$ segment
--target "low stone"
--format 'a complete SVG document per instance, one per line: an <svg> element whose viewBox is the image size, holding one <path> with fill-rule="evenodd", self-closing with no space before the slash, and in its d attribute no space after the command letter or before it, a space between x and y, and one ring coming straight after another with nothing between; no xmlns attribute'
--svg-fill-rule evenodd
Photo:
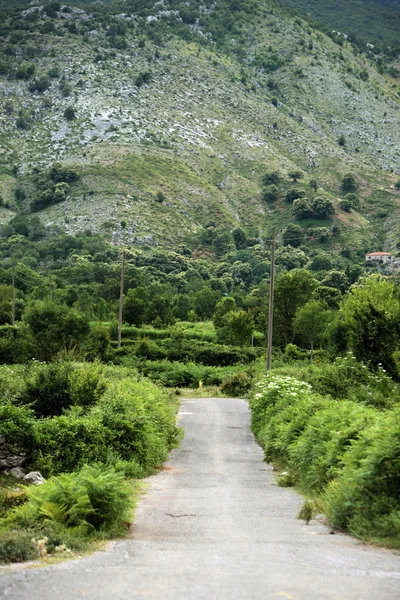
<svg viewBox="0 0 400 600"><path fill-rule="evenodd" d="M34 485L41 485L45 483L45 479L43 477L40 472L31 472L26 475L25 474L24 481L25 481Z"/></svg>
<svg viewBox="0 0 400 600"><path fill-rule="evenodd" d="M21 479L25 479L24 478L26 474L26 471L20 467L16 467L9 469L6 473L6 474L15 478Z"/></svg>
<svg viewBox="0 0 400 600"><path fill-rule="evenodd" d="M22 466L26 461L26 457L17 456L13 455L9 455L5 458L0 460L0 470L9 468L18 467Z"/></svg>

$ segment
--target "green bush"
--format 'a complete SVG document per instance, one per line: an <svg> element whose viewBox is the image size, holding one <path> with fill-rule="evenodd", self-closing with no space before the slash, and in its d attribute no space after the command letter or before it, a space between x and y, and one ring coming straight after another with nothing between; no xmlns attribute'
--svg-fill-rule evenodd
<svg viewBox="0 0 400 600"><path fill-rule="evenodd" d="M105 432L108 447L122 459L128 461L135 460L142 468L144 473L150 473L165 460L168 451L174 443L176 432L175 424L176 402L170 395L147 380L136 381L130 378L125 378L111 384L97 406L92 409L92 417L98 419Z"/></svg>
<svg viewBox="0 0 400 600"><path fill-rule="evenodd" d="M371 371L362 363L356 360L352 353L348 353L343 357L337 357L332 363L310 364L297 365L292 368L278 369L281 373L290 374L311 384L313 389L323 395L330 395L336 399L342 399L349 398L357 402L370 405L380 409L391 408L398 400L400 396L400 387L380 368L376 371Z"/></svg>
<svg viewBox="0 0 400 600"><path fill-rule="evenodd" d="M32 448L35 442L34 417L32 410L28 407L24 406L17 406L12 404L10 400L0 400L0 434L5 436L9 445L19 445L25 448Z"/></svg>
<svg viewBox="0 0 400 600"><path fill-rule="evenodd" d="M167 387L190 387L197 388L201 382L205 385L220 385L228 375L233 373L232 368L226 367L208 367L189 362L188 363L170 362L166 360L164 361L147 361L138 365L139 370L154 381L158 382Z"/></svg>
<svg viewBox="0 0 400 600"><path fill-rule="evenodd" d="M69 379L74 367L70 362L56 362L48 364L39 364L34 366L31 373L26 382L26 387L22 397L23 402L32 406L37 416L41 417L54 416L62 414L64 408L68 408L72 403L69 387Z"/></svg>
<svg viewBox="0 0 400 600"><path fill-rule="evenodd" d="M328 482L336 477L340 471L344 454L361 433L373 420L376 414L373 409L358 405L350 401L332 401L332 405L324 410L320 410L310 417L302 434L289 448L289 462L291 471L296 472L297 477L307 489L321 491Z"/></svg>
<svg viewBox="0 0 400 600"><path fill-rule="evenodd" d="M246 397L252 386L253 379L248 373L240 371L242 372L235 373L234 375L223 382L220 388L221 392L225 395L233 397Z"/></svg>
<svg viewBox="0 0 400 600"><path fill-rule="evenodd" d="M78 528L87 534L99 532L105 537L121 533L125 523L131 520L133 504L131 486L125 481L122 473L118 473L111 467L85 465L79 472L61 475L50 479L42 486L28 488L28 502L12 511L6 520L8 526L30 527L34 528L42 523L54 523L69 528Z"/></svg>
<svg viewBox="0 0 400 600"><path fill-rule="evenodd" d="M6 564L27 561L36 559L38 556L38 552L37 548L32 541L32 536L29 532L21 531L10 531L8 532L0 533L0 563Z"/></svg>
<svg viewBox="0 0 400 600"><path fill-rule="evenodd" d="M101 398L107 387L107 383L103 373L103 368L101 364L97 363L90 364L88 363L83 363L73 369L69 377L69 387L71 400L71 404L83 407L88 407L97 403Z"/></svg>
<svg viewBox="0 0 400 600"><path fill-rule="evenodd" d="M32 342L25 327L13 327L9 326L9 328L4 328L0 337L0 364L13 364L26 362L32 355Z"/></svg>
<svg viewBox="0 0 400 600"><path fill-rule="evenodd" d="M343 468L337 479L330 484L325 495L328 517L334 525L362 538L388 543L392 546L400 548L400 499L399 495L400 483L400 407L380 415L371 426L363 430L358 440L354 442L343 458Z"/></svg>
<svg viewBox="0 0 400 600"><path fill-rule="evenodd" d="M267 460L277 460L286 462L290 459L289 450L290 446L303 432L311 416L318 411L329 406L329 401L317 395L312 395L311 388L307 383L298 381L290 377L275 377L262 379L256 386L257 391L251 401L252 417L252 427L264 449Z"/></svg>
<svg viewBox="0 0 400 600"><path fill-rule="evenodd" d="M336 401L313 393L310 385L287 376L275 376L266 377L256 385L256 392L251 400L252 426L265 452L266 458L284 466L289 472L289 478L292 483L298 482L304 489L312 494L318 505L324 504L327 515L333 525L360 537L394 547L400 547L400 500L398 492L400 485L400 407L381 412L372 407L363 406L349 400Z"/></svg>
<svg viewBox="0 0 400 600"><path fill-rule="evenodd" d="M36 446L34 457L34 466L46 476L64 472L71 472L81 467L85 464L100 461L105 462L107 457L109 434L99 419L92 415L82 416L71 411L67 414L47 419L38 420L35 424Z"/></svg>
<svg viewBox="0 0 400 600"><path fill-rule="evenodd" d="M97 364L84 363L79 365L63 361L59 361L48 364L37 364L31 368L31 372L26 381L26 386L21 398L23 402L32 406L37 416L41 417L58 416L66 409L74 405L85 407L91 406L97 402L106 388L106 384L101 367Z"/></svg>
<svg viewBox="0 0 400 600"><path fill-rule="evenodd" d="M170 361L174 361L181 362L188 361L208 366L228 366L253 362L260 354L260 350L252 348L242 348L199 341L186 339L176 339L168 338L157 343L144 339L138 344L134 350L134 355L152 360L158 360L166 358Z"/></svg>

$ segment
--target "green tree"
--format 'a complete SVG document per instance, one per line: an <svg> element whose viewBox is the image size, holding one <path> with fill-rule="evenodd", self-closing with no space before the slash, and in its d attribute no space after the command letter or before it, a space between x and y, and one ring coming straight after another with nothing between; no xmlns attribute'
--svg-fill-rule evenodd
<svg viewBox="0 0 400 600"><path fill-rule="evenodd" d="M332 259L328 254L324 253L319 253L313 257L309 266L310 270L315 271L327 271L332 269Z"/></svg>
<svg viewBox="0 0 400 600"><path fill-rule="evenodd" d="M224 323L224 318L226 314L230 312L235 310L236 304L234 298L230 297L224 297L221 301L217 303L213 317L213 321L215 329L223 327Z"/></svg>
<svg viewBox="0 0 400 600"><path fill-rule="evenodd" d="M376 369L380 364L393 376L398 376L398 372L393 355L400 347L400 306L399 293L393 282L375 274L360 279L358 283L353 285L342 304L339 313L341 321L346 330L349 348L353 351L357 359L367 363Z"/></svg>
<svg viewBox="0 0 400 600"><path fill-rule="evenodd" d="M12 286L3 284L0 284L0 325L11 324L11 316L12 310L11 306L12 302Z"/></svg>
<svg viewBox="0 0 400 600"><path fill-rule="evenodd" d="M292 207L292 213L296 219L301 219L308 218L312 216L312 212L310 200L306 198L299 198L294 201Z"/></svg>
<svg viewBox="0 0 400 600"><path fill-rule="evenodd" d="M276 201L279 197L279 192L278 188L275 184L271 184L264 188L262 196L263 196L263 200L267 202L272 202Z"/></svg>
<svg viewBox="0 0 400 600"><path fill-rule="evenodd" d="M313 293L313 297L321 303L326 305L329 308L335 310L339 308L340 303L342 299L342 296L339 290L324 285L320 285L315 289Z"/></svg>
<svg viewBox="0 0 400 600"><path fill-rule="evenodd" d="M332 318L331 311L327 310L326 305L325 305L317 300L310 300L296 311L294 322L294 330L301 340L309 346L311 353L310 357L312 361L315 344L320 344L326 331L328 325Z"/></svg>
<svg viewBox="0 0 400 600"><path fill-rule="evenodd" d="M225 254L235 249L234 242L231 233L227 231L223 231L216 236L213 243L213 247L215 252L218 257L222 257Z"/></svg>
<svg viewBox="0 0 400 600"><path fill-rule="evenodd" d="M346 193L344 200L345 200L351 204L351 208L355 210L359 210L360 205L360 201L356 193L348 193L347 195Z"/></svg>
<svg viewBox="0 0 400 600"><path fill-rule="evenodd" d="M149 303L148 293L146 288L140 286L138 287L129 289L124 299L123 312L123 320L131 325L141 327L145 321L147 308Z"/></svg>
<svg viewBox="0 0 400 600"><path fill-rule="evenodd" d="M308 271L301 269L295 269L277 277L274 298L274 337L280 345L285 346L289 343L293 342L294 334L294 320L297 310L307 302L312 299L313 292L318 285L318 283Z"/></svg>
<svg viewBox="0 0 400 600"><path fill-rule="evenodd" d="M243 310L234 310L227 313L224 317L223 327L217 328L217 336L220 343L242 346L245 345L250 345L252 336L254 329L254 322L251 313Z"/></svg>
<svg viewBox="0 0 400 600"><path fill-rule="evenodd" d="M244 230L240 227L237 227L232 230L232 235L235 245L238 250L246 248L247 244L247 236Z"/></svg>
<svg viewBox="0 0 400 600"><path fill-rule="evenodd" d="M312 178L309 182L309 187L315 192L317 191L319 186L317 180L313 179Z"/></svg>
<svg viewBox="0 0 400 600"><path fill-rule="evenodd" d="M262 181L264 186L273 185L271 184L277 185L281 179L281 174L277 171L270 171L272 172L267 172L263 177Z"/></svg>
<svg viewBox="0 0 400 600"><path fill-rule="evenodd" d="M340 209L341 209L346 212L350 213L353 207L351 202L347 199L346 198L339 201L341 202L339 203Z"/></svg>
<svg viewBox="0 0 400 600"><path fill-rule="evenodd" d="M189 311L192 309L192 304L187 294L180 294L174 298L174 304L173 311L174 317L182 321L188 320Z"/></svg>
<svg viewBox="0 0 400 600"><path fill-rule="evenodd" d="M70 121L74 120L76 116L75 109L71 106L70 106L66 108L64 112L64 116L66 119L66 120Z"/></svg>
<svg viewBox="0 0 400 600"><path fill-rule="evenodd" d="M331 287L336 289L343 293L349 288L349 280L347 276L344 272L336 270L331 270L325 277L321 282L321 285Z"/></svg>
<svg viewBox="0 0 400 600"><path fill-rule="evenodd" d="M45 301L39 301L28 306L23 316L24 321L27 323L35 345L35 350L38 358L47 361L51 360L62 350L79 349L90 329L88 320L81 314L77 311L64 305L58 305L54 303Z"/></svg>
<svg viewBox="0 0 400 600"><path fill-rule="evenodd" d="M276 261L277 265L282 265L289 271L293 269L304 267L307 262L307 258L306 254L302 250L298 248L294 248L289 245L289 246L278 248L276 252Z"/></svg>
<svg viewBox="0 0 400 600"><path fill-rule="evenodd" d="M295 183L297 182L304 177L304 173L301 170L295 169L288 172L288 177L292 179L293 183Z"/></svg>
<svg viewBox="0 0 400 600"><path fill-rule="evenodd" d="M334 213L334 207L332 201L329 199L321 197L314 197L311 203L311 210L313 218L323 219L332 216Z"/></svg>
<svg viewBox="0 0 400 600"><path fill-rule="evenodd" d="M302 228L296 224L290 223L287 227L283 234L283 243L287 246L289 245L296 249L298 247L303 243L304 239L304 234Z"/></svg>
<svg viewBox="0 0 400 600"><path fill-rule="evenodd" d="M343 193L353 193L357 192L359 186L354 175L350 173L346 173L343 177L341 181L341 189Z"/></svg>
<svg viewBox="0 0 400 600"><path fill-rule="evenodd" d="M212 318L217 303L220 298L220 293L214 291L208 287L203 287L200 291L195 294L194 299L193 305L197 315L199 316L201 320L206 320Z"/></svg>
<svg viewBox="0 0 400 600"><path fill-rule="evenodd" d="M304 190L300 190L295 188L290 188L287 192L285 196L285 201L289 203L299 198L305 198L306 194L305 194Z"/></svg>

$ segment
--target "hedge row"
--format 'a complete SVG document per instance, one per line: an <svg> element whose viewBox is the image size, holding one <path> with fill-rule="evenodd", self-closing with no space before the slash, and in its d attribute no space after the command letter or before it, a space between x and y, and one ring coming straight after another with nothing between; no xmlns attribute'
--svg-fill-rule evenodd
<svg viewBox="0 0 400 600"><path fill-rule="evenodd" d="M174 442L176 433L175 416L177 405L176 397L147 380L134 378L123 368L106 368L104 374L98 365L72 365L62 362L36 366L34 373L29 373L26 381L14 398L8 398L5 394L0 401L0 434L4 434L10 444L21 445L29 451L29 464L37 468L46 476L63 472L70 472L88 463L108 461L111 452L118 460L131 462L130 471L139 476L150 473L162 463Z"/></svg>
<svg viewBox="0 0 400 600"><path fill-rule="evenodd" d="M161 360L166 359L170 361L192 362L208 366L231 366L237 364L249 364L258 358L263 352L263 348L242 348L216 344L194 340L185 340L165 339L158 342L145 338L135 341L127 340L121 349L114 351L114 358L121 356L133 356L141 359L152 360Z"/></svg>
<svg viewBox="0 0 400 600"><path fill-rule="evenodd" d="M308 383L284 376L269 376L256 384L256 390L251 400L252 428L264 450L268 461L275 461L289 471L291 481L299 484L303 490L322 500L326 514L332 525L359 537L393 547L400 547L400 408L398 404L390 410L380 411L373 407L348 400L336 400L316 394Z"/></svg>

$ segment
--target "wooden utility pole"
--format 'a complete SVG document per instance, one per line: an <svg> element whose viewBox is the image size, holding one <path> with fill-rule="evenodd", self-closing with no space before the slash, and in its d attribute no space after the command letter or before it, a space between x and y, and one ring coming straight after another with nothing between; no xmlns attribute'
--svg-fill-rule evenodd
<svg viewBox="0 0 400 600"><path fill-rule="evenodd" d="M124 290L125 266L125 252L123 249L122 254L122 265L121 269L120 290L119 309L118 332L118 342L117 347L119 348L121 347L122 327L123 308Z"/></svg>
<svg viewBox="0 0 400 600"><path fill-rule="evenodd" d="M270 280L269 314L268 318L267 339L267 348L266 363L267 373L269 373L271 369L272 353L273 324L274 296L275 270L275 258L276 236L276 228L274 227L272 232L271 255Z"/></svg>
<svg viewBox="0 0 400 600"><path fill-rule="evenodd" d="M14 268L13 266L12 273L12 325L14 328L15 324L15 283Z"/></svg>

